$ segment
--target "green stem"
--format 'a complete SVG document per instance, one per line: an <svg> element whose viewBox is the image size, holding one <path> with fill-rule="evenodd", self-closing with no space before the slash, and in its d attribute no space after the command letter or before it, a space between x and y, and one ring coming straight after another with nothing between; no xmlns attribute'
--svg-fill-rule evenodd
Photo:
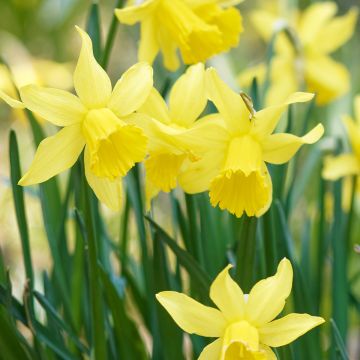
<svg viewBox="0 0 360 360"><path fill-rule="evenodd" d="M257 217L249 217L244 214L244 217L240 236L239 241L237 245L236 268L235 278L238 283L244 291L248 293L252 285L253 281L255 262L256 248L256 239Z"/></svg>
<svg viewBox="0 0 360 360"><path fill-rule="evenodd" d="M115 37L119 22L114 12L112 19L107 37L102 57L101 65L105 70L108 66L111 51L112 50ZM124 0L117 0L115 7L116 8L122 8L124 4Z"/></svg>

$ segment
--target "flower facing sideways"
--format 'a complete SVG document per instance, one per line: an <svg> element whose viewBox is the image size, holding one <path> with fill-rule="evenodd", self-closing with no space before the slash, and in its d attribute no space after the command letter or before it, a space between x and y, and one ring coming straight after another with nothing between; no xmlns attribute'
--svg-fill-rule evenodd
<svg viewBox="0 0 360 360"><path fill-rule="evenodd" d="M262 280L255 284L248 295L245 295L229 274L230 264L216 278L210 287L210 297L217 308L205 306L184 294L171 291L160 292L156 295L157 299L179 326L188 333L217 339L204 348L198 360L276 360L276 356L270 347L278 347L288 344L320 324L324 323L324 319L306 314L293 313L278 319L274 319L280 314L291 291L293 276L291 263L287 259L283 259L278 266L277 273L273 276Z"/></svg>
<svg viewBox="0 0 360 360"><path fill-rule="evenodd" d="M212 56L236 46L239 40L239 35L242 30L242 23L239 11L234 6L243 0L228 1L220 0L145 0L143 1L129 1L128 6L122 9L116 9L115 12L120 22L130 25L141 22L141 36L139 48L139 60L152 63L160 50L163 54L165 67L173 71L179 67L179 61L176 50L179 49L185 64L192 64L205 61Z"/></svg>
<svg viewBox="0 0 360 360"><path fill-rule="evenodd" d="M142 161L146 154L147 138L140 127L130 123L134 112L141 106L148 96L153 86L151 65L143 63L138 63L125 72L113 89L109 77L96 61L93 54L91 39L85 32L77 28L82 38L82 47L74 75L74 85L77 95L61 90L30 85L20 88L20 94L24 106L53 124L63 127L56 135L47 138L40 143L30 168L20 181L19 185L30 185L43 182L69 168L74 164L85 147L84 159L86 179L98 198L113 210L119 210L121 206L122 192L122 178L136 162Z"/></svg>
<svg viewBox="0 0 360 360"><path fill-rule="evenodd" d="M206 190L193 186L197 178L202 178L202 184L209 188L210 201L213 206L219 205L221 209L225 209L239 217L245 212L249 216L260 216L268 209L272 200L272 182L265 163L280 164L288 162L303 144L311 144L317 141L322 135L324 130L321 123L303 137L284 133L272 134L282 114L289 104L307 101L313 98L313 94L305 93L295 93L289 97L285 103L269 107L257 112L251 112L241 96L230 89L219 77L215 69L209 68L207 72L207 88L210 99L218 109L219 114L215 115L224 126L225 134L218 134L218 142L213 144L211 156L205 157L194 164L190 164L188 169L187 178L183 180L183 186L186 191L191 193Z"/></svg>
<svg viewBox="0 0 360 360"><path fill-rule="evenodd" d="M355 113L355 121L349 116L344 116L343 121L346 127L352 149L352 153L347 153L336 156L330 156L325 159L323 172L322 174L325 179L330 180L337 180L342 177L352 175L360 176L360 95L356 96L354 101Z"/></svg>

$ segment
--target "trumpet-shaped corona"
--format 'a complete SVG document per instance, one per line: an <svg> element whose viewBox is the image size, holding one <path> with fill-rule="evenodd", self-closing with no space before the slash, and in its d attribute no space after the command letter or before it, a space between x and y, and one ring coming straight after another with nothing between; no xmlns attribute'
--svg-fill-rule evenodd
<svg viewBox="0 0 360 360"><path fill-rule="evenodd" d="M20 88L21 103L17 102L13 103L5 98L12 107L22 105L55 125L63 127L57 134L42 141L39 146L32 164L20 181L19 185L30 185L40 183L69 168L74 164L85 147L85 173L89 184L99 199L113 210L119 210L121 206L122 194L122 177L138 162L142 161L146 155L147 143L147 138L141 128L132 123L134 112L140 108L148 97L153 85L151 65L144 63L138 63L125 72L113 89L109 77L94 58L91 39L83 30L77 27L82 39L82 47L74 75L74 85L77 95L61 90L30 85Z"/></svg>
<svg viewBox="0 0 360 360"><path fill-rule="evenodd" d="M170 70L176 70L180 64L176 53L179 48L185 64L192 64L205 61L210 57L237 45L242 27L241 14L232 6L242 1L233 1L231 5L226 6L220 2L211 0L200 1L182 0L147 0L139 2L129 1L129 6L115 11L120 22L130 25L141 22L141 37L139 51L139 60L152 63L158 52L162 51L165 66Z"/></svg>
<svg viewBox="0 0 360 360"><path fill-rule="evenodd" d="M228 360L276 360L277 358L271 347L279 347L290 343L320 324L324 323L324 318L302 314L293 313L279 319L274 320L281 312L291 291L293 276L292 264L287 259L283 259L278 266L277 273L273 276L260 281L255 284L248 295L244 294L240 287L234 282L229 273L231 265L227 266L216 278L210 288L210 297L217 308L205 306L185 295L177 292L167 291L161 292L156 295L158 301L164 307L180 328L189 333L207 337L218 338L204 348L198 359L203 360L211 359Z"/></svg>

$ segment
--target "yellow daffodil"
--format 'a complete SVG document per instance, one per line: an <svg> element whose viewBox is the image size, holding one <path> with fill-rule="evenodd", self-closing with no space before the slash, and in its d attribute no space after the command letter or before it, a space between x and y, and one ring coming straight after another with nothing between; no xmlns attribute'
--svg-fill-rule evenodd
<svg viewBox="0 0 360 360"><path fill-rule="evenodd" d="M144 102L149 95L153 84L151 66L145 63L138 63L125 72L113 89L109 77L94 58L91 39L85 32L77 27L82 39L82 47L74 75L74 85L77 96L62 90L29 85L20 89L21 100L24 106L53 124L64 128L55 135L47 138L40 143L33 162L28 171L19 182L20 185L30 185L40 183L69 168L74 164L85 147L85 171L88 182L99 199L112 209L119 210L122 196L122 178L136 162L142 161L146 154L147 138L141 128L131 123L133 114Z"/></svg>
<svg viewBox="0 0 360 360"><path fill-rule="evenodd" d="M141 36L139 48L139 60L152 63L160 50L163 54L165 67L173 71L179 67L179 61L176 50L179 49L185 64L192 64L205 61L212 56L236 46L239 40L239 35L242 30L242 21L239 11L233 6L241 2L241 0L228 1L220 0L142 0L138 1L129 1L127 6L122 9L116 9L115 12L120 22L130 25L141 22Z"/></svg>
<svg viewBox="0 0 360 360"><path fill-rule="evenodd" d="M330 156L325 159L323 174L322 174L325 179L332 180L337 180L342 177L350 175L360 175L360 95L355 97L354 105L355 109L355 121L349 116L344 116L343 121L347 131L352 149L352 153L347 153L336 156Z"/></svg>
<svg viewBox="0 0 360 360"><path fill-rule="evenodd" d="M202 185L206 184L209 190L210 200L213 206L219 205L221 209L225 209L239 217L245 212L249 216L260 216L267 210L271 203L272 197L272 182L265 163L282 164L290 160L303 144L311 144L317 141L323 134L323 126L319 124L307 134L302 137L284 133L272 134L275 129L281 115L289 104L308 101L314 96L309 93L294 93L282 104L269 107L257 112L249 110L241 96L229 88L220 78L215 70L211 68L207 70L207 88L210 99L215 105L220 113L216 115L224 125L225 134L219 133L218 142L213 144L210 157L205 157L189 167L187 179L181 184L186 191L191 193L206 190L197 186L198 178L201 178Z"/></svg>
<svg viewBox="0 0 360 360"><path fill-rule="evenodd" d="M156 295L157 299L168 312L180 328L189 333L217 339L204 348L198 360L273 360L278 359L270 347L279 347L290 343L320 324L324 323L324 319L306 314L292 313L279 319L275 319L281 312L285 306L285 302L291 292L293 277L292 265L287 259L283 259L278 266L277 273L273 276L260 281L253 287L248 295L244 294L242 290L229 275L230 265L225 268L216 278L210 287L210 298L218 308L205 306L184 294L171 291L160 292Z"/></svg>
<svg viewBox="0 0 360 360"><path fill-rule="evenodd" d="M260 36L268 43L275 33L285 27L289 29L293 39L292 43L284 33L278 33L275 42L275 53L271 62L270 77L271 85L267 94L266 102L269 106L283 100L292 93L302 88L317 94L317 104L326 104L347 93L350 87L350 75L345 66L331 58L330 54L338 49L350 39L354 32L358 14L357 9L351 9L346 15L335 17L338 8L335 2L312 3L302 14L293 13L286 17L270 12L262 10L257 10L252 13L251 20ZM264 79L262 67L258 67L240 74L239 81L242 86L248 86L251 75L257 75L260 81Z"/></svg>
<svg viewBox="0 0 360 360"><path fill-rule="evenodd" d="M188 165L196 161L210 151L213 142L218 141L224 131L217 121L212 121L210 116L197 120L203 111L207 103L207 95L205 85L205 74L204 65L200 63L189 67L185 74L176 81L170 92L168 106L157 90L153 89L150 95L138 112L146 114L150 117L141 117L137 124L142 127L149 138L149 157L145 160L147 204L149 208L151 198L157 195L159 191L168 192L176 187L178 183L182 187L182 182L188 175ZM201 178L196 181L201 183Z"/></svg>

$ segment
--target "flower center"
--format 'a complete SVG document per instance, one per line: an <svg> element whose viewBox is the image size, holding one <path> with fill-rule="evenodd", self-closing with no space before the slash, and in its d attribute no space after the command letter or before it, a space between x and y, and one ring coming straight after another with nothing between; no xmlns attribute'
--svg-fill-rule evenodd
<svg viewBox="0 0 360 360"><path fill-rule="evenodd" d="M142 161L146 153L147 139L140 128L134 125L130 125L121 120L109 109L104 108L102 109L95 109L89 111L83 123L82 129L90 155L90 166L91 170L96 176L108 178L114 180L120 176L125 176L128 171L133 167L136 162Z"/></svg>
<svg viewBox="0 0 360 360"><path fill-rule="evenodd" d="M266 353L259 348L259 335L257 329L251 326L248 322L244 321L239 321L241 322L234 323L227 327L224 335L220 360L266 360Z"/></svg>

